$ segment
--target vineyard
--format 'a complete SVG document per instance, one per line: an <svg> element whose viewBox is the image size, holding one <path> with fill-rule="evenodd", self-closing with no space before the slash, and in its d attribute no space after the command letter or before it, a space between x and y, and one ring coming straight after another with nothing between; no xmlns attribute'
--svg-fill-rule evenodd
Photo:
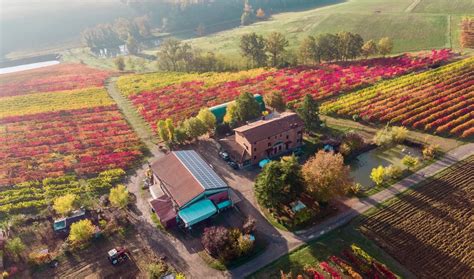
<svg viewBox="0 0 474 279"><path fill-rule="evenodd" d="M366 121L398 124L434 133L466 138L474 136L474 59L473 57L427 72L405 76L389 81L383 82L375 86L341 97L337 100L324 103L321 107L321 113L350 117L361 118Z"/></svg>
<svg viewBox="0 0 474 279"><path fill-rule="evenodd" d="M141 155L142 144L139 139L123 117L118 108L103 88L93 86L105 82L101 80L92 82L90 87L85 84L81 84L82 89L78 89L63 91L28 94L12 94L13 96L0 98L0 186L12 185L27 181L34 181L71 174L82 176L90 176L109 169L118 168L129 169ZM53 85L52 88L64 88L70 85L70 79ZM59 65L59 70L49 66L47 72L54 73L60 70L65 66ZM44 84L40 83L32 90L42 89ZM84 74L94 75L93 71L89 69ZM103 72L99 71L95 77L100 77ZM21 72L20 77L25 79L25 73ZM33 71L33 80L36 76L36 71ZM80 70L84 66L80 65L76 69ZM67 65L68 69L73 66Z"/></svg>
<svg viewBox="0 0 474 279"><path fill-rule="evenodd" d="M30 213L35 213L49 205L55 198L69 193L86 198L86 194L96 196L108 192L113 185L122 179L125 173L122 169L113 169L100 173L98 177L80 181L75 175L70 175L53 178L46 178L41 181L23 182L0 192L0 219L9 214Z"/></svg>
<svg viewBox="0 0 474 279"><path fill-rule="evenodd" d="M474 157L470 157L448 169L427 183L402 196L393 203L371 215L361 222L361 229L364 234L376 242L383 249L420 278L472 278L474 265L472 247L473 240L472 235L473 228L472 217L472 203L474 179Z"/></svg>
<svg viewBox="0 0 474 279"><path fill-rule="evenodd" d="M265 93L277 91L282 93L287 102L297 102L306 94L310 94L319 100L375 83L380 80L395 77L410 72L423 69L449 60L454 55L448 50L440 50L417 56L404 55L390 58L381 58L363 61L334 64L324 64L316 67L299 67L264 71L260 69L236 73L184 74L180 73L133 75L119 78L117 85L124 96L129 98L144 118L155 128L157 120L164 119L170 117L177 121L187 118L197 112L200 108L216 105L232 100L242 92L247 92L264 95Z"/></svg>
<svg viewBox="0 0 474 279"><path fill-rule="evenodd" d="M90 87L102 87L104 84L104 80L112 74L111 72L93 69L81 64L59 64L59 65L41 68L9 74L4 74L0 76L0 97L23 95L25 94L39 92L50 92L80 89Z"/></svg>

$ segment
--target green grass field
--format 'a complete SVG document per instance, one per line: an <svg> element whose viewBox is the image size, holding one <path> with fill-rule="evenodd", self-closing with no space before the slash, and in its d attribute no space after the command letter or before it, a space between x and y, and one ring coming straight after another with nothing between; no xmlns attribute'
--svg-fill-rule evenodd
<svg viewBox="0 0 474 279"><path fill-rule="evenodd" d="M418 2L414 0L350 0L345 2L311 10L300 12L285 13L274 15L270 20L256 23L249 26L240 27L203 37L188 40L194 47L219 52L231 57L238 54L238 43L241 35L251 32L255 32L264 35L274 31L278 31L284 33L290 41L290 48L295 48L305 36L329 32L349 31L359 33L366 39L377 39L387 36L393 38L395 45L393 52L397 53L447 47L459 47L459 42L458 22L462 14L474 14L474 2L470 0L422 0Z"/></svg>

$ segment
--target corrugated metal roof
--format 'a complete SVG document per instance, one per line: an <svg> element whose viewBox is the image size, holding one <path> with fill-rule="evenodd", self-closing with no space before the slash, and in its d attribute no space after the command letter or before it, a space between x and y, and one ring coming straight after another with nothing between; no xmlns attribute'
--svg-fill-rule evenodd
<svg viewBox="0 0 474 279"><path fill-rule="evenodd" d="M175 151L174 154L194 177L203 188L205 190L229 187L194 150L187 150L185 151Z"/></svg>
<svg viewBox="0 0 474 279"><path fill-rule="evenodd" d="M217 213L217 209L213 202L207 199L205 199L195 203L190 206L183 209L178 212L179 217L183 220L186 226L187 227L191 226L204 220L212 216Z"/></svg>

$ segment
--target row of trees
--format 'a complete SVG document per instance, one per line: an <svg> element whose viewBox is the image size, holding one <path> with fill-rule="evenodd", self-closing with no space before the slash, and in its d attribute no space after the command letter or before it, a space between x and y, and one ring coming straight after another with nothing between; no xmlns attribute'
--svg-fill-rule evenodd
<svg viewBox="0 0 474 279"><path fill-rule="evenodd" d="M115 47L122 44L126 44L130 53L134 54L138 52L138 45L137 40L141 40L151 36L151 27L149 19L146 15L141 17L138 17L131 20L124 18L118 18L113 23L101 24L85 29L81 34L81 41L87 46L91 48L98 48Z"/></svg>
<svg viewBox="0 0 474 279"><path fill-rule="evenodd" d="M312 157L302 166L298 163L296 156L283 157L280 161L273 161L267 164L257 178L255 182L255 190L256 196L260 204L268 208L277 209L294 201L304 193L307 193L320 203L326 203L337 196L341 196L347 193L353 184L349 174L349 167L344 165L344 159L342 155L329 152L319 151L316 155Z"/></svg>
<svg viewBox="0 0 474 279"><path fill-rule="evenodd" d="M197 49L193 49L189 44L182 42L174 38L170 38L163 41L157 54L157 58L158 66L161 70L168 71L199 72L205 72L214 71L219 72L229 70L235 70L220 57L216 56L215 53L209 51L205 52Z"/></svg>
<svg viewBox="0 0 474 279"><path fill-rule="evenodd" d="M283 34L276 32L272 32L266 37L252 33L241 36L240 49L242 56L248 60L251 66L257 67L270 66L275 67L298 63L302 64L315 63L321 63L321 61L344 61L357 58L362 56L366 57L377 54L386 55L392 52L393 48L393 43L391 39L387 37L381 39L377 42L370 40L365 43L361 35L348 32L342 32L335 34L326 33L315 37L310 35L302 41L298 50L298 61L292 61L292 56L288 49L289 43Z"/></svg>

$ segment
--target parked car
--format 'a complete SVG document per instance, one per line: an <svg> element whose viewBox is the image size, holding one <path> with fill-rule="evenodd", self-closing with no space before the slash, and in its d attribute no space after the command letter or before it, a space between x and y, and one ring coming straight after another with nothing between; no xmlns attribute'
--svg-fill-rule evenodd
<svg viewBox="0 0 474 279"><path fill-rule="evenodd" d="M240 168L239 167L238 164L232 161L228 161L227 164L231 167L236 170Z"/></svg>
<svg viewBox="0 0 474 279"><path fill-rule="evenodd" d="M219 155L223 160L228 161L230 160L230 157L228 153L224 151L220 151L219 154Z"/></svg>

